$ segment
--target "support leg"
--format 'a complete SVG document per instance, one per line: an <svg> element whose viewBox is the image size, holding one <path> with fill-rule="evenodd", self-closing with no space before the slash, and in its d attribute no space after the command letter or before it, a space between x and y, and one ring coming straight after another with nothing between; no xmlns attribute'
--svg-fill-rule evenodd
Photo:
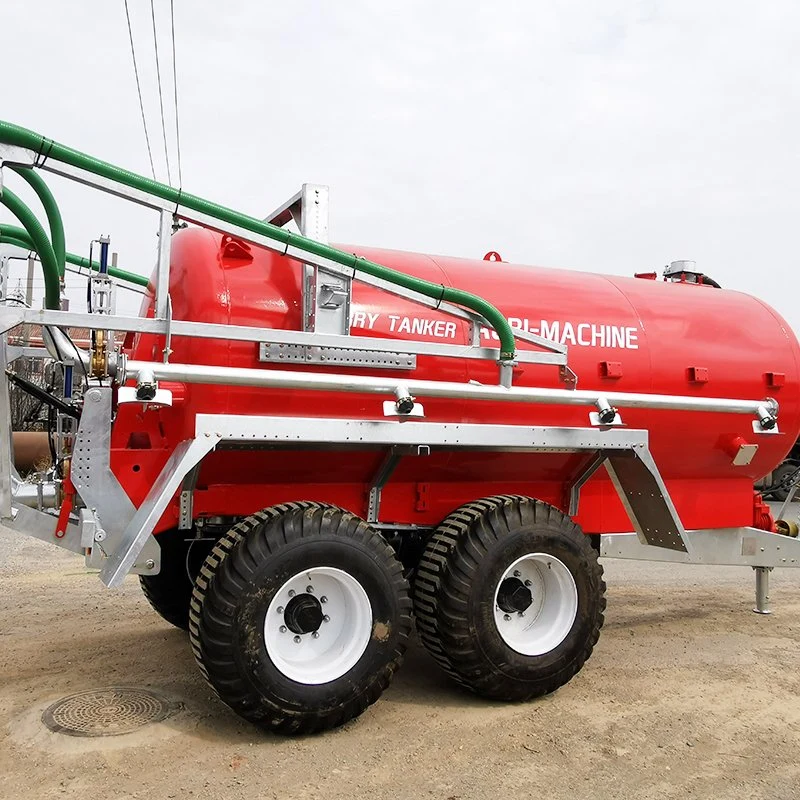
<svg viewBox="0 0 800 800"><path fill-rule="evenodd" d="M767 615L771 613L769 606L769 574L773 568L771 567L753 567L756 574L756 605L753 610L756 613Z"/></svg>

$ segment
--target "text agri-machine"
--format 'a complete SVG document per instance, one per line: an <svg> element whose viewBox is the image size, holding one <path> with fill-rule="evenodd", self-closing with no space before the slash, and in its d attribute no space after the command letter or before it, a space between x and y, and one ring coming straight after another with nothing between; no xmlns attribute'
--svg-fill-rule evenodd
<svg viewBox="0 0 800 800"><path fill-rule="evenodd" d="M800 542L780 533L752 484L781 461L800 433L800 347L778 314L750 296L715 288L681 263L666 282L327 245L327 190L310 184L263 222L112 166L15 125L0 123L2 202L22 225L1 227L2 240L36 251L47 283L44 310L9 303L2 307L0 399L7 418L8 364L23 355L53 359L61 379L57 391L20 383L50 406L54 467L32 480L21 480L12 466L9 425L1 426L0 513L6 526L82 554L109 587L138 572L149 600L165 618L188 629L199 666L218 695L240 715L268 729L302 733L335 726L360 714L387 687L405 651L414 616L421 641L444 670L462 685L487 697L517 701L552 691L575 675L592 651L603 621L605 587L597 555L692 563L750 565L757 570L757 609L766 612L769 569L799 564ZM132 276L110 265L105 240L89 279L89 313L60 310L64 264L86 261L66 253L60 215L40 173L55 173L154 209L160 213L158 260L140 317L114 314L113 285ZM50 236L8 186L22 178L34 188L48 216ZM10 343L8 332L23 323L41 326L45 349ZM90 345L81 349L68 334L77 327L91 330ZM302 236L283 228L293 218Z"/></svg>

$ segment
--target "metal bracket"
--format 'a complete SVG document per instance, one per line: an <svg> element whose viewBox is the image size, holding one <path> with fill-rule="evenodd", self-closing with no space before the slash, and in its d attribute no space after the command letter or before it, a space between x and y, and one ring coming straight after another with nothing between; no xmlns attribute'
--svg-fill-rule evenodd
<svg viewBox="0 0 800 800"><path fill-rule="evenodd" d="M193 526L193 496L199 475L201 463L197 463L186 475L181 486L181 491L179 499L179 517L178 530L191 530Z"/></svg>
<svg viewBox="0 0 800 800"><path fill-rule="evenodd" d="M259 346L259 361L266 363L292 363L319 364L327 366L350 366L363 368L412 370L416 368L416 355L404 352L388 352L339 347L325 347L309 345L269 343L263 342Z"/></svg>
<svg viewBox="0 0 800 800"><path fill-rule="evenodd" d="M685 531L662 478L648 450L638 449L634 451L607 453L606 468L609 475L642 543L668 549L686 552L688 548Z"/></svg>
<svg viewBox="0 0 800 800"><path fill-rule="evenodd" d="M111 589L121 585L126 575L134 565L144 545L170 501L186 475L219 442L219 437L207 434L201 438L185 440L176 447L157 478L144 501L125 528L118 546L108 559L100 574L101 581Z"/></svg>
<svg viewBox="0 0 800 800"><path fill-rule="evenodd" d="M391 447L386 453L373 479L369 493L367 521L371 523L378 523L382 491L394 472L400 461L406 455L426 456L430 455L430 447L426 445L419 445L415 447Z"/></svg>
<svg viewBox="0 0 800 800"><path fill-rule="evenodd" d="M590 458L579 471L570 488L569 515L573 516L577 515L579 507L580 492L582 488L601 466L605 463L607 456L604 451L599 451Z"/></svg>

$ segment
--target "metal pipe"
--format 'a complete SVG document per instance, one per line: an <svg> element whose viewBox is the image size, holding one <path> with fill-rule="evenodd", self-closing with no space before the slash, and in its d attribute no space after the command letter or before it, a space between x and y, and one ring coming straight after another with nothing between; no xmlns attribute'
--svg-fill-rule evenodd
<svg viewBox="0 0 800 800"><path fill-rule="evenodd" d="M8 167L26 181L33 189L39 198L45 211L48 221L52 245L56 258L60 276L63 278L65 271L65 235L62 217L54 196L45 182L32 167L24 167L13 165Z"/></svg>
<svg viewBox="0 0 800 800"><path fill-rule="evenodd" d="M42 328L42 337L44 345L52 357L59 362L79 360L82 364L84 373L88 373L91 368L91 354L87 351L81 349L59 328L55 326L47 326Z"/></svg>
<svg viewBox="0 0 800 800"><path fill-rule="evenodd" d="M0 120L0 143L25 148L36 154L42 165L48 160L58 161L175 204L175 208L184 207L261 235L289 247L327 259L337 264L375 276L439 301L448 301L475 311L496 331L500 340L500 361L513 359L515 352L515 338L507 319L495 306L482 298L467 292L427 281L405 274L307 238L249 216L123 169L63 145L23 127Z"/></svg>
<svg viewBox="0 0 800 800"><path fill-rule="evenodd" d="M60 309L60 275L56 255L44 229L32 211L10 190L4 187L0 193L0 200L23 225L31 240L41 260L44 272L45 288L45 303L48 309Z"/></svg>
<svg viewBox="0 0 800 800"><path fill-rule="evenodd" d="M55 482L31 483L23 481L16 475L14 470L11 476L11 492L13 500L17 503L41 510L43 508L55 508L57 493Z"/></svg>
<svg viewBox="0 0 800 800"><path fill-rule="evenodd" d="M506 387L473 384L404 379L403 386L411 395L444 398L460 398L495 401L578 406L596 406L600 397L617 406L666 410L686 410L748 414L756 414L759 407L767 403L777 412L777 403L773 400L749 400L612 392L539 388ZM300 372L138 361L128 361L126 367L126 379L151 374L158 380L208 384L302 389L316 391L331 391L395 395L398 387L397 379L366 376Z"/></svg>

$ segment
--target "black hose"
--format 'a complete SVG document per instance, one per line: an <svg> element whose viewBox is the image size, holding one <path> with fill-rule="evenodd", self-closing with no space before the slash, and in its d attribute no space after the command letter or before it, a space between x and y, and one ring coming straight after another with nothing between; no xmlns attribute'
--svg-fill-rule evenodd
<svg viewBox="0 0 800 800"><path fill-rule="evenodd" d="M40 401L62 413L76 419L80 419L80 411L75 407L69 404L63 400L48 393L45 389L7 369L6 374L8 378L13 384Z"/></svg>

